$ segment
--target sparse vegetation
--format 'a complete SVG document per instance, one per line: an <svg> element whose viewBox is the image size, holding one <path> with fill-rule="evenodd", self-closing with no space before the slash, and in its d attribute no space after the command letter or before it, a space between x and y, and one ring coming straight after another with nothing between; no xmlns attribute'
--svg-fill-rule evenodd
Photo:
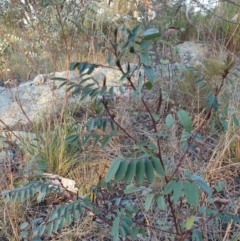
<svg viewBox="0 0 240 241"><path fill-rule="evenodd" d="M5 1L0 6L2 12L0 32L0 75L4 83L10 78L28 79L39 73L54 72L60 69L78 70L80 74L78 83L71 82L66 78L51 78L67 91L61 107L24 126L19 126L15 129L7 128L8 132L1 132L1 150L6 151L8 159L0 164L0 240L7 240L133 240L239 240L239 169L240 152L239 137L239 83L240 78L238 37L239 33L239 2L226 1L206 11L206 7L195 1L190 2L197 4L199 12L179 2L155 2L156 17L149 22L145 14L151 10L151 1L134 1L114 0L112 11L109 5L101 1L69 1L57 2L50 0L28 2L24 5L22 1ZM175 47L180 41L199 41L213 50L196 64L192 61L182 70L166 70L165 65L180 62ZM101 84L89 76L96 68L103 66L117 70L123 75L116 85L106 78ZM55 184L45 173L75 180L74 192L61 183ZM14 164L10 162L9 146L18 154ZM71 95L79 95L81 99L72 104L68 100ZM168 36L166 31L171 25L180 29ZM20 135L19 129L29 135ZM24 59L20 67L18 59ZM141 20L135 18L136 11ZM67 95L74 88L74 93Z"/></svg>

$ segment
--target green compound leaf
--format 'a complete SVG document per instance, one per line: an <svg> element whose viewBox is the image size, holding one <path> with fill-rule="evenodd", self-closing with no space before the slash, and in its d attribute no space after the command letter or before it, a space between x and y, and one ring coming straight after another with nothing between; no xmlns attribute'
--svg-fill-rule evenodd
<svg viewBox="0 0 240 241"><path fill-rule="evenodd" d="M183 142L187 142L188 138L190 137L190 133L188 132L184 132L181 134L181 138L180 141Z"/></svg>
<svg viewBox="0 0 240 241"><path fill-rule="evenodd" d="M24 228L28 227L29 223L27 222L25 222L21 224L20 227L21 230L26 229Z"/></svg>
<svg viewBox="0 0 240 241"><path fill-rule="evenodd" d="M46 227L46 225L44 224L39 227L41 227L39 231L39 235L42 236L44 234Z"/></svg>
<svg viewBox="0 0 240 241"><path fill-rule="evenodd" d="M59 229L62 229L63 228L65 223L65 219L62 217L60 220Z"/></svg>
<svg viewBox="0 0 240 241"><path fill-rule="evenodd" d="M67 222L68 225L70 226L72 222L72 218L70 214L71 213L66 213L65 218Z"/></svg>
<svg viewBox="0 0 240 241"><path fill-rule="evenodd" d="M166 209L166 205L165 200L163 196L161 196L157 198L157 205L159 209L165 211Z"/></svg>
<svg viewBox="0 0 240 241"><path fill-rule="evenodd" d="M164 176L165 176L165 172L161 164L159 159L156 157L151 157L150 160L151 158L152 165L155 170L159 175Z"/></svg>
<svg viewBox="0 0 240 241"><path fill-rule="evenodd" d="M128 227L132 226L133 223L132 218L125 216L123 216L122 219L128 226Z"/></svg>
<svg viewBox="0 0 240 241"><path fill-rule="evenodd" d="M193 127L192 128L192 123L191 119L189 115L186 111L181 109L181 111L180 109L177 113L177 116L180 122L183 126L186 131L190 133L192 131Z"/></svg>
<svg viewBox="0 0 240 241"><path fill-rule="evenodd" d="M127 170L125 174L124 180L126 184L129 184L131 181L135 173L136 169L136 161L131 161L128 165Z"/></svg>
<svg viewBox="0 0 240 241"><path fill-rule="evenodd" d="M150 194L148 194L145 201L145 205L144 206L146 211L148 211L150 209L154 196L154 194L152 193Z"/></svg>
<svg viewBox="0 0 240 241"><path fill-rule="evenodd" d="M174 188L176 184L176 180L172 180L169 182L168 183L165 187L164 190L164 194L167 195L174 191Z"/></svg>
<svg viewBox="0 0 240 241"><path fill-rule="evenodd" d="M99 123L102 123L102 130L105 131L107 126L107 120L103 120ZM101 129L101 124L99 126Z"/></svg>
<svg viewBox="0 0 240 241"><path fill-rule="evenodd" d="M159 30L155 28L152 28L147 30L141 35L144 37L149 36L153 34L159 33Z"/></svg>
<svg viewBox="0 0 240 241"><path fill-rule="evenodd" d="M202 233L198 230L193 230L192 235L192 239L190 240L195 241L202 241L203 239Z"/></svg>
<svg viewBox="0 0 240 241"><path fill-rule="evenodd" d="M21 241L23 238L27 238L28 234L28 232L26 231L22 231L20 234L19 238L20 238Z"/></svg>
<svg viewBox="0 0 240 241"><path fill-rule="evenodd" d="M128 185L124 191L125 194L129 194L141 191L145 188L143 187L137 187L132 184Z"/></svg>
<svg viewBox="0 0 240 241"><path fill-rule="evenodd" d="M194 85L199 85L204 82L204 81L203 77L202 79L198 79L198 80L194 82Z"/></svg>
<svg viewBox="0 0 240 241"><path fill-rule="evenodd" d="M168 114L165 120L166 125L169 129L170 128L174 125L174 120L172 114Z"/></svg>
<svg viewBox="0 0 240 241"><path fill-rule="evenodd" d="M91 132L94 128L95 119L91 119L88 123L88 131L90 131Z"/></svg>
<svg viewBox="0 0 240 241"><path fill-rule="evenodd" d="M183 183L182 181L178 181L175 185L173 191L173 203L174 201L175 205L181 196L182 195Z"/></svg>
<svg viewBox="0 0 240 241"><path fill-rule="evenodd" d="M128 167L128 165L127 160L126 162L125 160L121 162L117 171L115 175L115 181L120 181L121 179L125 174Z"/></svg>
<svg viewBox="0 0 240 241"><path fill-rule="evenodd" d="M105 182L110 182L113 177L113 175L114 177L118 169L120 164L123 160L122 158L117 158L112 161L110 166L105 177Z"/></svg>
<svg viewBox="0 0 240 241"><path fill-rule="evenodd" d="M83 146L86 146L88 142L89 142L92 137L92 135L87 135L83 141Z"/></svg>
<svg viewBox="0 0 240 241"><path fill-rule="evenodd" d="M111 129L112 130L114 131L115 129L115 125L113 121L111 119L110 123Z"/></svg>
<svg viewBox="0 0 240 241"><path fill-rule="evenodd" d="M152 183L154 178L153 166L152 165L151 160L147 159L146 161L145 159L145 172L147 179L149 183Z"/></svg>
<svg viewBox="0 0 240 241"><path fill-rule="evenodd" d="M114 87L112 86L111 88L110 86L109 93L112 99L113 97L114 99L114 94L115 96L114 91Z"/></svg>
<svg viewBox="0 0 240 241"><path fill-rule="evenodd" d="M214 187L214 188L217 192L221 192L223 189L225 185L225 181L219 181Z"/></svg>
<svg viewBox="0 0 240 241"><path fill-rule="evenodd" d="M144 52L145 53L143 53L140 55L141 61L144 65L149 66L150 64L149 54Z"/></svg>
<svg viewBox="0 0 240 241"><path fill-rule="evenodd" d="M77 141L79 139L79 135L72 135L70 136L65 139L66 143L71 143Z"/></svg>
<svg viewBox="0 0 240 241"><path fill-rule="evenodd" d="M199 207L198 211L200 214L204 214L202 213L206 212L207 209L206 206L201 206L202 207Z"/></svg>
<svg viewBox="0 0 240 241"><path fill-rule="evenodd" d="M82 214L83 210L82 206L80 202L77 202L77 209L80 214Z"/></svg>
<svg viewBox="0 0 240 241"><path fill-rule="evenodd" d="M97 136L95 139L93 144L94 148L96 147L101 137L102 136Z"/></svg>
<svg viewBox="0 0 240 241"><path fill-rule="evenodd" d="M122 220L121 225L127 235L130 235L131 231L130 233L130 228L129 224L127 224L124 220L123 222Z"/></svg>
<svg viewBox="0 0 240 241"><path fill-rule="evenodd" d="M150 51L152 48L152 44L150 42L143 39L140 43L140 47L141 46L143 50L148 51Z"/></svg>
<svg viewBox="0 0 240 241"><path fill-rule="evenodd" d="M139 232L142 236L144 239L146 236L146 232L144 228L142 226L139 230Z"/></svg>
<svg viewBox="0 0 240 241"><path fill-rule="evenodd" d="M149 29L144 32L142 36L144 37L144 40L149 40L157 38L161 36L161 35L158 29L152 28L153 29Z"/></svg>
<svg viewBox="0 0 240 241"><path fill-rule="evenodd" d="M195 181L198 185L204 192L210 196L212 195L212 193L211 189L207 184L200 176L194 174L192 175L191 176L191 180Z"/></svg>
<svg viewBox="0 0 240 241"><path fill-rule="evenodd" d="M51 236L53 229L53 222L49 222L51 223L48 225L47 235L50 236Z"/></svg>
<svg viewBox="0 0 240 241"><path fill-rule="evenodd" d="M157 77L155 72L151 66L149 66L143 65L144 71L147 77L147 79L150 80L148 81L152 83Z"/></svg>
<svg viewBox="0 0 240 241"><path fill-rule="evenodd" d="M140 147L143 147L147 145L147 141L141 141L136 144Z"/></svg>
<svg viewBox="0 0 240 241"><path fill-rule="evenodd" d="M153 113L151 113L154 120L154 121L158 121L160 118L161 117L157 114Z"/></svg>
<svg viewBox="0 0 240 241"><path fill-rule="evenodd" d="M159 150L158 149L158 146L152 142L149 143L149 148L155 151Z"/></svg>
<svg viewBox="0 0 240 241"><path fill-rule="evenodd" d="M119 229L120 217L116 217L114 221L113 222L111 233L112 237L113 235L113 240L116 241L118 241L119 231Z"/></svg>
<svg viewBox="0 0 240 241"><path fill-rule="evenodd" d="M59 220L56 220L54 223L53 228L53 232L57 232L57 231L59 227L59 222L60 224Z"/></svg>
<svg viewBox="0 0 240 241"><path fill-rule="evenodd" d="M37 235L42 236L46 228L46 226L47 225L43 224L42 225L34 227L31 231L33 235Z"/></svg>
<svg viewBox="0 0 240 241"><path fill-rule="evenodd" d="M102 149L104 149L108 144L111 139L111 138L112 137L108 136L104 138L102 145Z"/></svg>
<svg viewBox="0 0 240 241"><path fill-rule="evenodd" d="M233 223L240 224L240 219L239 215L234 215L227 213L224 214L218 213L217 216L223 223Z"/></svg>
<svg viewBox="0 0 240 241"><path fill-rule="evenodd" d="M199 203L199 199L200 191L196 183L192 182L186 182L184 186L185 194L188 204L195 206L197 206Z"/></svg>
<svg viewBox="0 0 240 241"><path fill-rule="evenodd" d="M137 236L139 228L137 227L133 227L131 233L131 240L135 240Z"/></svg>
<svg viewBox="0 0 240 241"><path fill-rule="evenodd" d="M103 96L107 91L107 87L105 86L100 90L102 91L98 94L101 96Z"/></svg>
<svg viewBox="0 0 240 241"><path fill-rule="evenodd" d="M141 28L141 26L139 25L135 27L134 27L132 31L129 33L128 40L130 41L134 39L137 35Z"/></svg>
<svg viewBox="0 0 240 241"><path fill-rule="evenodd" d="M126 233L123 227L121 225L119 228L119 236L124 239L125 239L126 235Z"/></svg>
<svg viewBox="0 0 240 241"><path fill-rule="evenodd" d="M136 167L136 180L138 184L142 183L144 175L144 171L145 167L144 166L144 162L141 160L137 162Z"/></svg>
<svg viewBox="0 0 240 241"><path fill-rule="evenodd" d="M71 64L70 62L69 69L70 70L74 70L78 67L79 63L80 62L72 62Z"/></svg>
<svg viewBox="0 0 240 241"><path fill-rule="evenodd" d="M207 99L206 109L208 110L209 109L212 107L213 107L213 110L216 111L218 110L218 100L216 96L212 95L210 95Z"/></svg>

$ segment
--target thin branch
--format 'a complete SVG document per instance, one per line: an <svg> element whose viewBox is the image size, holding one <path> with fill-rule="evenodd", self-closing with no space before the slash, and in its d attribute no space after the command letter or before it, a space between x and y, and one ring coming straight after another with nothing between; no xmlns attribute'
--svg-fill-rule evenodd
<svg viewBox="0 0 240 241"><path fill-rule="evenodd" d="M105 109L112 120L117 126L117 127L123 131L126 135L136 143L137 143L137 140L126 131L115 119L115 116L112 114L111 113L108 107L107 101L103 99L102 103L103 103Z"/></svg>
<svg viewBox="0 0 240 241"><path fill-rule="evenodd" d="M0 122L5 126L7 130L13 134L19 141L20 139L8 125L1 119L0 118Z"/></svg>
<svg viewBox="0 0 240 241"><path fill-rule="evenodd" d="M156 113L157 115L160 111L162 104L162 99L163 101L162 96L162 91L160 87L160 90L158 102L157 109L156 108Z"/></svg>

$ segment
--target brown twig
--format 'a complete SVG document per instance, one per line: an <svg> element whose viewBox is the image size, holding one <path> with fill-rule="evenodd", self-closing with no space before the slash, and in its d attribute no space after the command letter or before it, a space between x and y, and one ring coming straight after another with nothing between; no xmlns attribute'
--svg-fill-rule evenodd
<svg viewBox="0 0 240 241"><path fill-rule="evenodd" d="M5 126L7 130L13 134L19 141L20 139L8 125L1 119L0 118L0 122Z"/></svg>

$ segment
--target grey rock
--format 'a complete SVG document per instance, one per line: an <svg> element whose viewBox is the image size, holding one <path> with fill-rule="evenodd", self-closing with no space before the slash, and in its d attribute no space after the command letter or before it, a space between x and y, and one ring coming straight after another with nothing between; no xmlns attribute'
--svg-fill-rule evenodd
<svg viewBox="0 0 240 241"><path fill-rule="evenodd" d="M3 81L1 79L0 81L0 87L5 87L5 85Z"/></svg>
<svg viewBox="0 0 240 241"><path fill-rule="evenodd" d="M193 42L187 41L183 43L176 46L176 48L180 57L181 61L181 64L185 65L192 64L196 65L201 64L201 62L206 55L207 55L209 51L209 47L207 45Z"/></svg>

